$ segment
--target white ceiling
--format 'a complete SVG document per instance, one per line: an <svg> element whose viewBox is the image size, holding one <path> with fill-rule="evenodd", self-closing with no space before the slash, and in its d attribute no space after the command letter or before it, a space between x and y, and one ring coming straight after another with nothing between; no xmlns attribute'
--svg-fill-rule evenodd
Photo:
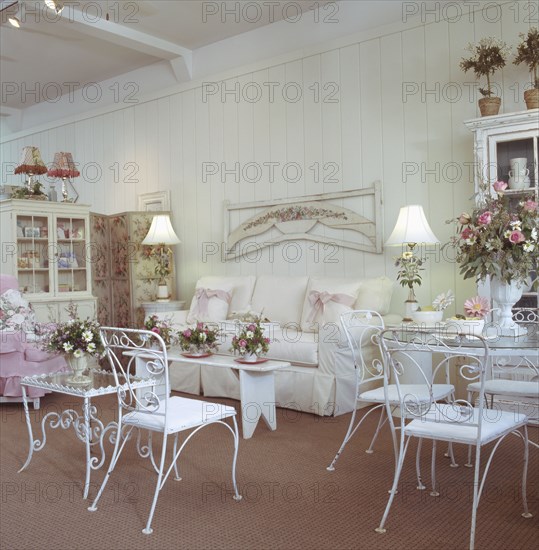
<svg viewBox="0 0 539 550"><path fill-rule="evenodd" d="M217 68L207 61L216 59L226 51L220 48L208 51L207 46L228 39L241 43L237 36L250 31L262 32L261 27L276 28L270 40L275 49L283 37L283 17L288 22L299 16L320 21L308 39L323 39L323 31L340 30L350 33L402 20L402 1L332 0L282 0L278 2L266 0L66 0L64 10L59 17L44 5L43 0L0 0L1 17L0 40L0 79L2 83L2 103L0 113L4 117L20 113L38 103L54 104L56 97L92 82L101 82L167 60L177 82L185 82L193 77L193 63L205 60L209 70ZM297 36L294 47L303 47L300 25L287 25L287 39L293 26ZM14 29L7 21L8 16L15 13L20 6L18 16L22 23L21 29ZM250 43L253 47L268 43L268 32L261 34L258 44L254 33ZM354 14L352 22L342 7L347 4ZM313 8L321 5L317 15Z"/></svg>

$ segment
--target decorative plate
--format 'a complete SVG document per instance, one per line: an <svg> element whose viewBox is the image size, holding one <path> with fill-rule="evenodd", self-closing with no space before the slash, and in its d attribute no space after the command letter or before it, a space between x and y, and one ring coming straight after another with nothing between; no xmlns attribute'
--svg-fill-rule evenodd
<svg viewBox="0 0 539 550"><path fill-rule="evenodd" d="M208 353L195 354L185 353L181 353L181 355L187 358L205 358L210 356L214 354L210 352L206 352Z"/></svg>
<svg viewBox="0 0 539 550"><path fill-rule="evenodd" d="M240 358L236 358L235 361L242 364L250 365L254 365L266 362L270 359L267 358L260 358L255 361L250 361Z"/></svg>

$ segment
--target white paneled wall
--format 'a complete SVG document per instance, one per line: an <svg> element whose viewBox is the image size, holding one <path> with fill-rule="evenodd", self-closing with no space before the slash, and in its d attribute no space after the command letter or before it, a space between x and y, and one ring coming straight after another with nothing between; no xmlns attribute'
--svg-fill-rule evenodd
<svg viewBox="0 0 539 550"><path fill-rule="evenodd" d="M368 187L376 180L383 181L385 237L390 233L401 205L422 203L434 231L444 243L449 240L453 229L444 222L467 208L473 191L471 175L466 164L473 160L472 139L462 121L477 116L476 97L469 97L473 76L463 74L458 66L467 42L486 36L497 36L514 45L530 24L517 21L506 3L502 19L491 22L479 17L396 27L364 40L354 38L344 45L277 64L261 63L255 72L237 72L237 76L219 84L231 92L239 86L239 102L232 93L204 96L203 83L195 83L181 92L4 142L1 149L2 163L17 162L23 145L38 145L46 162L51 162L55 151L71 150L84 175L76 180L81 202L92 204L92 210L106 214L137 209L137 194L170 189L175 228L182 241L176 250L179 295L190 300L197 277L209 274L323 274L335 276L395 276L391 249L381 256L340 249L334 257L329 249L302 242L297 248L281 246L238 261L222 262L223 200L238 203ZM456 289L458 303L474 291L471 283L464 284L455 265L432 249L419 298L425 302L448 288ZM503 87L503 112L523 110L522 87L528 77L523 68L511 66L494 78ZM293 164L300 167L301 177L293 182L282 172ZM392 308L400 312L405 293L398 290ZM232 227L254 212L248 210L232 216ZM372 216L372 205L357 202L357 211ZM328 228L318 228L319 235L334 235ZM212 175L203 174L206 168L217 172ZM261 100L252 100L261 91ZM240 178L233 172L239 167Z"/></svg>

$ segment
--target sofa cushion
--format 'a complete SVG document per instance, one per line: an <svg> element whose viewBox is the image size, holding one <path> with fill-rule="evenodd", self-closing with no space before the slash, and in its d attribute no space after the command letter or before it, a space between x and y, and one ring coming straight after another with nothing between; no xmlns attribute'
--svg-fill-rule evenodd
<svg viewBox="0 0 539 550"><path fill-rule="evenodd" d="M35 313L27 301L17 289L7 289L0 297L0 330L4 330L14 332L20 331L30 333L35 332L36 324Z"/></svg>
<svg viewBox="0 0 539 550"><path fill-rule="evenodd" d="M308 281L308 277L294 277L262 275L257 277L252 299L252 310L261 314L272 322L276 322L281 324L294 323L300 323L302 312Z"/></svg>
<svg viewBox="0 0 539 550"><path fill-rule="evenodd" d="M197 282L195 291L187 318L187 322L190 324L200 321L207 322L212 322L221 321L227 318L229 308L232 298L234 288L232 284L220 281L218 285L214 286L208 285L208 287L202 279Z"/></svg>
<svg viewBox="0 0 539 550"><path fill-rule="evenodd" d="M301 323L301 329L306 332L318 332L318 328L329 323L340 324L340 315L353 309L361 283L360 280L337 278L314 277L309 280L306 296L304 302Z"/></svg>
<svg viewBox="0 0 539 550"><path fill-rule="evenodd" d="M391 299L394 287L393 282L387 277L383 276L381 277L361 280L361 283L354 309L369 310L377 311L381 315L385 315L389 313Z"/></svg>

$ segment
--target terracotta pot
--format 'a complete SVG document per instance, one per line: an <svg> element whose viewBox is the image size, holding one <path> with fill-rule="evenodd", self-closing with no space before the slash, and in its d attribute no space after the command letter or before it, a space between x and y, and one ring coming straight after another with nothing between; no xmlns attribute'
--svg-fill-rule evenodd
<svg viewBox="0 0 539 550"><path fill-rule="evenodd" d="M479 99L479 108L482 116L489 116L498 115L501 103L501 98L497 97L487 97Z"/></svg>
<svg viewBox="0 0 539 550"><path fill-rule="evenodd" d="M526 103L527 109L534 109L539 108L539 89L535 88L528 90L524 91L524 98Z"/></svg>

